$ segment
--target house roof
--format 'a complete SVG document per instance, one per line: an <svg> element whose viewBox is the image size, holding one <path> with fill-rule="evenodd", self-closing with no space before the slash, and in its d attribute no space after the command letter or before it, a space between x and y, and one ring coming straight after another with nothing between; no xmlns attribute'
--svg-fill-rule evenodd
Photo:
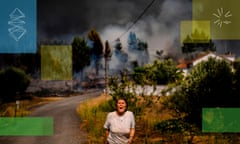
<svg viewBox="0 0 240 144"><path fill-rule="evenodd" d="M224 59L231 62L235 60L234 56L222 55L218 55L214 53L210 52L208 53L206 53L201 55L194 59L190 61L185 61L181 62L178 66L177 64L177 68L184 69L188 68L188 66L194 64L194 63L198 63L198 61L202 61L200 60L207 56L211 56L212 54L212 56L217 58Z"/></svg>
<svg viewBox="0 0 240 144"><path fill-rule="evenodd" d="M199 56L191 61L192 64L193 62L203 58L208 55L212 54L215 55L214 53L208 52L210 53L206 53ZM216 54L216 56L217 56L217 55Z"/></svg>
<svg viewBox="0 0 240 144"><path fill-rule="evenodd" d="M176 68L185 69L187 68L187 64L185 63L180 63L180 64L176 66L178 67Z"/></svg>

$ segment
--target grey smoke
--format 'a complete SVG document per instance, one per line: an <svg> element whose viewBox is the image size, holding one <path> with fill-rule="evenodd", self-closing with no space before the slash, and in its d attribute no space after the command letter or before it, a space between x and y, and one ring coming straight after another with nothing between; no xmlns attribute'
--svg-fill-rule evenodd
<svg viewBox="0 0 240 144"><path fill-rule="evenodd" d="M131 31L135 32L138 37L142 40L146 41L148 44L148 51L150 56L150 60L154 60L156 55L156 51L164 50L164 54L172 53L175 55L181 56L180 33L180 22L183 20L191 20L191 1L187 0L165 0L160 1L158 0L154 5L154 7L150 8L148 12L142 18L131 30ZM103 39L108 39L113 41L119 36L126 30L127 26L114 25L112 24L106 26L101 32ZM129 33L124 36L121 39L123 46L123 50L127 51L128 45L127 41Z"/></svg>
<svg viewBox="0 0 240 144"><path fill-rule="evenodd" d="M224 40L220 41L222 40L216 40L212 41L214 42L217 48L217 53L222 54L235 54L236 57L239 57L240 55L240 41L238 40L228 40L222 41Z"/></svg>
<svg viewBox="0 0 240 144"><path fill-rule="evenodd" d="M96 28L96 30L100 32L103 40L113 41L118 38L139 15L142 11L152 0L77 0L38 0L38 40L61 39L67 40L70 43L74 35L86 36L88 31L92 28ZM185 20L191 20L192 16L192 0L156 0L152 6L148 10L137 24L130 30L135 32L138 36L140 38L148 42L149 46L149 52L152 59L156 51L164 50L164 52L178 54L181 52L179 39L180 35L180 21ZM219 52L226 51L224 45L226 45L229 50L238 52L239 41L215 41ZM128 33L121 38L123 49L127 49L127 41Z"/></svg>
<svg viewBox="0 0 240 144"><path fill-rule="evenodd" d="M152 0L104 0L98 1L100 0L38 0L38 31L40 39L47 38L51 38L62 37L65 35L83 34L88 31L92 28L96 28L98 32L105 29L110 26L119 27L125 30L136 18L151 1ZM140 27L142 32L150 35L154 34L158 32L161 27L168 28L164 31L166 31L171 28L179 22L179 20L187 19L191 18L191 0L156 0L152 6L145 14L135 28ZM157 23L158 26L154 25ZM160 31L164 30L162 28Z"/></svg>
<svg viewBox="0 0 240 144"><path fill-rule="evenodd" d="M88 31L94 27L99 32L103 42L107 40L111 42L110 45L114 49L115 40L126 31L126 30L152 0L84 0L38 0L38 40L51 39L60 39L64 38L68 39L76 35L86 36ZM148 51L147 51L150 61L154 60L156 55L156 51L164 50L164 54L173 53L180 56L181 52L180 38L180 22L183 20L191 20L191 6L192 8L191 0L156 0L154 3L143 16L134 26L131 30L120 38L122 45L122 50L114 54L109 67L113 69L126 66L128 62L140 57L142 58L143 62L147 62L143 59L149 58L140 56L144 56L139 51L137 55L133 55L128 49L128 36L130 31L134 32L140 40L142 40L148 43Z"/></svg>
<svg viewBox="0 0 240 144"><path fill-rule="evenodd" d="M45 37L51 38L62 35L75 34L81 34L85 32L94 27L98 30L102 29L108 25L112 25L125 26L129 22L137 17L140 13L150 1L142 0L134 1L136 0L100 0L102 1L96 0L38 0L38 31L40 38ZM161 0L158 0L157 4L161 3ZM154 14L154 6L151 13Z"/></svg>

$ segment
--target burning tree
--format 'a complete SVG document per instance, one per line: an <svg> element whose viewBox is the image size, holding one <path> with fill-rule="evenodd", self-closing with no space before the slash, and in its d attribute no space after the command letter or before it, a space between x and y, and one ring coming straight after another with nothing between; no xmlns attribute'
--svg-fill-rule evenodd
<svg viewBox="0 0 240 144"><path fill-rule="evenodd" d="M90 60L91 60L90 56L91 54L91 50L89 46L88 48L87 42L85 40L80 38L81 37L75 36L77 37L74 37L72 44L71 42L72 48L72 52L73 58L72 56L73 62L73 71L77 71L75 72L81 71L81 73L85 66L91 65L90 64Z"/></svg>
<svg viewBox="0 0 240 144"><path fill-rule="evenodd" d="M149 59L148 46L147 42L145 42L139 39L134 32L130 32L128 39L128 49L131 54L131 56L135 57L136 58L132 60L135 61L137 61L140 66L142 66L148 63Z"/></svg>
<svg viewBox="0 0 240 144"><path fill-rule="evenodd" d="M128 61L128 53L124 51L120 40L119 37L115 42L114 49L115 47L114 52L114 54L116 57L119 63L120 64L116 66L119 71L124 70L122 69L126 68L126 65Z"/></svg>
<svg viewBox="0 0 240 144"><path fill-rule="evenodd" d="M102 42L102 41L99 35L95 29L92 29L88 34L88 38L92 43L93 41L92 50L92 55L95 62L96 74L97 75L99 75L100 60L101 60L103 53L103 47L104 49Z"/></svg>

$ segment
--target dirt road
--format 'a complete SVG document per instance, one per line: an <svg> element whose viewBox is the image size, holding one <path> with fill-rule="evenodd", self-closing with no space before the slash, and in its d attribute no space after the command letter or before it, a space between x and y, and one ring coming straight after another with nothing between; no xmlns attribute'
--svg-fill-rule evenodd
<svg viewBox="0 0 240 144"><path fill-rule="evenodd" d="M0 144L83 144L87 143L86 134L81 131L80 128L80 123L81 121L79 117L76 112L76 108L79 103L89 98L99 96L101 92L97 91L99 92L92 92L90 93L77 96L66 98L62 100L47 104L42 106L35 109L31 116L36 117L53 117L54 123L54 135L52 136L39 136L15 137L0 137Z"/></svg>

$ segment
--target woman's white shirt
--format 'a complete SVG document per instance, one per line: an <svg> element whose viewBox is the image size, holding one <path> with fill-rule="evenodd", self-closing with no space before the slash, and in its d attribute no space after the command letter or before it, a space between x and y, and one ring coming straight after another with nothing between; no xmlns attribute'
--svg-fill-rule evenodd
<svg viewBox="0 0 240 144"><path fill-rule="evenodd" d="M133 113L130 111L126 111L123 115L119 116L115 110L114 112L110 112L107 116L107 118L105 124L104 123L104 128L109 130L108 142L111 144L124 144L128 142L128 138L130 131L131 128L135 128L135 119Z"/></svg>

